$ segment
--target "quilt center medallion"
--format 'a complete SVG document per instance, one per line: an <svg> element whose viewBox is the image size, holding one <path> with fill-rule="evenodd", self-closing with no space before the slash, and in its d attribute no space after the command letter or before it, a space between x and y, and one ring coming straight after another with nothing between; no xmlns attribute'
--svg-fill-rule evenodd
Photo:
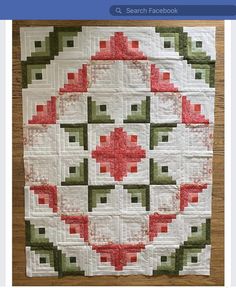
<svg viewBox="0 0 236 288"><path fill-rule="evenodd" d="M96 158L96 162L100 163L100 173L110 172L111 176L117 181L122 181L128 172L133 173L137 172L137 163L141 161L142 158L145 158L145 150L140 147L137 143L137 135L129 135L121 128L115 128L113 132L110 133L110 136L100 136L100 145L92 153L92 158Z"/></svg>

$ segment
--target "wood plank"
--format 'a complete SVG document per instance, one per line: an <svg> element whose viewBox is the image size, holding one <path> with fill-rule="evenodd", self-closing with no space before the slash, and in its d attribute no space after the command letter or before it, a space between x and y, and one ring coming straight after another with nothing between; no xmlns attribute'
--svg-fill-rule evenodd
<svg viewBox="0 0 236 288"><path fill-rule="evenodd" d="M224 286L224 21L205 21L201 20L171 21L142 21L138 20L116 21L35 21L13 21L13 286L34 286L38 285L43 286L68 286L78 285L89 286L109 286L156 285L182 286L189 285L205 285ZM115 26L163 26L167 27L182 26L216 26L216 48L217 52L216 71L216 88L215 111L214 146L213 171L212 239L211 276L193 276L189 275L181 276L162 276L154 277L138 275L136 276L118 276L74 277L67 277L60 279L54 277L36 278L27 278L25 272L25 247L24 224L24 192L23 190L24 182L22 132L22 105L21 82L20 46L19 31L19 27L24 26L50 26L48 25L59 26Z"/></svg>

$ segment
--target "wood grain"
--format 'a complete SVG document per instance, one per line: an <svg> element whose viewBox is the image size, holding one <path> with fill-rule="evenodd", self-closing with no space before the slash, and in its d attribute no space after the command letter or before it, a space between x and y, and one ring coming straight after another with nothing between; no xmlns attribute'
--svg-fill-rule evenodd
<svg viewBox="0 0 236 288"><path fill-rule="evenodd" d="M57 286L61 285L66 286L80 285L87 286L104 285L102 286L143 285L166 285L170 286L201 285L224 285L224 22L222 21L147 21L43 21L33 21L13 21L13 286L32 286L36 285L45 286ZM60 26L124 26L163 26L167 27L184 26L216 26L216 48L217 52L216 71L215 123L214 134L213 182L212 231L212 243L211 276L164 276L152 277L139 275L137 276L107 276L85 277L67 277L60 279L54 277L36 278L27 278L25 272L25 247L24 224L24 193L23 189L24 183L23 155L22 132L22 107L21 84L20 46L19 31L19 27L24 26L49 26L47 25Z"/></svg>

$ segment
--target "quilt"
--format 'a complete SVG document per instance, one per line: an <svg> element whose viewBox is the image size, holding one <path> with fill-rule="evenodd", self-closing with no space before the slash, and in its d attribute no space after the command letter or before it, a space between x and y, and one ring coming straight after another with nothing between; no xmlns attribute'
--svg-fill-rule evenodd
<svg viewBox="0 0 236 288"><path fill-rule="evenodd" d="M194 274L199 275L210 275L211 246L210 239L212 176L215 81L215 27L69 27L20 27L21 48L25 189L26 272L28 277L63 276L131 275L140 274L149 276Z"/></svg>

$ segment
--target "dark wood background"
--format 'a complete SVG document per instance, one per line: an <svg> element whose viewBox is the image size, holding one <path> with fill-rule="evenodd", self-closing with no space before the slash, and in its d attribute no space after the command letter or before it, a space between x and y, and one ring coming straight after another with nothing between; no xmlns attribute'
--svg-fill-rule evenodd
<svg viewBox="0 0 236 288"><path fill-rule="evenodd" d="M13 286L57 286L88 285L92 286L99 285L109 286L124 285L128 286L135 285L151 285L155 286L160 285L176 285L180 286L189 285L217 285L224 286L224 21L200 21L196 20L192 21L135 21L96 21L90 20L88 21L13 21ZM19 28L22 26L49 26L47 25L60 26L135 26L163 26L167 27L184 26L216 26L216 47L217 51L216 72L215 124L214 135L213 181L212 232L212 243L211 276L194 276L190 275L180 276L164 276L153 277L140 275L134 276L123 276L67 277L60 279L54 277L34 278L27 278L25 272L25 247L24 224L24 182L22 128L22 106L21 83L20 46Z"/></svg>

